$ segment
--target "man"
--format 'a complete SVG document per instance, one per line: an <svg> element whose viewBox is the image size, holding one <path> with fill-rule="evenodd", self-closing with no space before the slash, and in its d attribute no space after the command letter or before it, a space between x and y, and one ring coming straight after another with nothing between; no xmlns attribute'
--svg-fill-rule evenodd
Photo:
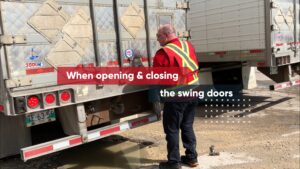
<svg viewBox="0 0 300 169"><path fill-rule="evenodd" d="M168 155L168 161L160 163L159 166L160 169L180 169L181 167L180 162L186 164L191 167L195 167L198 165L196 147L196 138L194 133L193 126L195 111L197 105L196 101L181 101L177 102L171 101L167 101L164 103L163 118L163 125L166 136ZM186 85L198 85L198 62L193 48L190 42L186 41L180 41L176 35L174 27L168 24L160 27L157 33L157 41L161 44L162 48L158 50L154 58L153 67L176 67L187 68L190 72L183 77L185 77ZM181 129L181 134L183 145L186 150L185 155L180 157L179 148L179 132Z"/></svg>

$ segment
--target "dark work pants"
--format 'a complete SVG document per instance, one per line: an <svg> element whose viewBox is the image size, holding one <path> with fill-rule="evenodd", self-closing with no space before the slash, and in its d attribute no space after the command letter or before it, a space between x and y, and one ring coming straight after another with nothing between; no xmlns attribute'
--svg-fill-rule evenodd
<svg viewBox="0 0 300 169"><path fill-rule="evenodd" d="M164 105L163 119L163 123L164 131L166 135L168 155L168 162L175 163L180 162L179 141L179 132L181 129L181 136L184 148L186 149L185 154L190 159L197 158L196 145L196 139L193 128L193 125L197 102L165 102Z"/></svg>

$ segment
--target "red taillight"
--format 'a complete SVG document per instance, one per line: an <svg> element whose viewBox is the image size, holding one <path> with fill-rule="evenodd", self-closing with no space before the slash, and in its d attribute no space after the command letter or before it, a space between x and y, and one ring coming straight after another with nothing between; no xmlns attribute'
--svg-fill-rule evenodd
<svg viewBox="0 0 300 169"><path fill-rule="evenodd" d="M54 103L56 99L54 94L48 94L45 96L45 100L46 104L53 104Z"/></svg>
<svg viewBox="0 0 300 169"><path fill-rule="evenodd" d="M2 105L0 105L0 112L3 112L4 110L4 106Z"/></svg>
<svg viewBox="0 0 300 169"><path fill-rule="evenodd" d="M31 96L27 98L27 104L29 108L34 108L38 107L40 102L38 97L36 96Z"/></svg>
<svg viewBox="0 0 300 169"><path fill-rule="evenodd" d="M65 102L69 101L71 97L71 93L68 91L64 91L60 93L60 99Z"/></svg>

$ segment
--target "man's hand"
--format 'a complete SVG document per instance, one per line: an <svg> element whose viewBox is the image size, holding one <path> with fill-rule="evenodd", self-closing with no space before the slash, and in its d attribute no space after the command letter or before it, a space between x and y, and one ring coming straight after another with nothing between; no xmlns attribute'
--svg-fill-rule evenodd
<svg viewBox="0 0 300 169"><path fill-rule="evenodd" d="M162 110L160 102L154 102L153 105L153 111L157 116L159 121L161 118L161 114Z"/></svg>

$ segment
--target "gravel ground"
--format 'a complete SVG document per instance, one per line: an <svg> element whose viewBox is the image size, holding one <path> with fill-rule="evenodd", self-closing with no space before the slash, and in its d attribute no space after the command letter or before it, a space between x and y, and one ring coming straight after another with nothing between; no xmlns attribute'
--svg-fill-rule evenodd
<svg viewBox="0 0 300 169"><path fill-rule="evenodd" d="M199 106L195 119L194 127L197 138L197 147L200 165L197 169L248 169L255 168L272 169L276 168L283 169L296 169L300 168L299 162L300 160L299 150L300 144L300 87L296 86L291 88L278 91L270 91L266 89L271 82L260 74L258 74L258 87L255 89L244 91L243 99L231 101L228 107L226 103L222 104L214 102L207 103ZM158 163L166 159L166 144L161 121L149 125L121 133L120 135L107 138L88 144L36 159L23 163L17 157L6 159L0 161L0 169L38 169L42 168L61 169L111 169L115 168L134 169L158 169ZM219 152L220 156L209 156L209 146L215 145L215 151ZM184 150L181 146L181 153L184 154Z"/></svg>
<svg viewBox="0 0 300 169"><path fill-rule="evenodd" d="M200 164L199 169L220 168L224 169L249 168L278 168L283 169L300 168L299 160L300 132L299 127L300 115L299 94L297 94L299 87L276 92L267 91L263 89L256 89L247 92L247 98L251 98L250 105L250 111L243 112L244 109L230 109L230 112L223 113L216 115L215 113L211 119L210 112L204 113L208 108L199 107L194 127L197 137L199 160ZM144 167L149 169L154 166L161 160L166 159L166 144L164 140L164 135L162 131L162 126L159 122L152 125L145 126L144 128L123 133L123 137L134 138L141 138L142 135L144 140L152 140L159 145L147 149L148 155L145 159L151 159L156 162L147 165L152 167ZM216 151L220 152L220 156L208 156L209 152L209 148L212 144L215 146ZM181 153L184 154L184 149L181 149Z"/></svg>

